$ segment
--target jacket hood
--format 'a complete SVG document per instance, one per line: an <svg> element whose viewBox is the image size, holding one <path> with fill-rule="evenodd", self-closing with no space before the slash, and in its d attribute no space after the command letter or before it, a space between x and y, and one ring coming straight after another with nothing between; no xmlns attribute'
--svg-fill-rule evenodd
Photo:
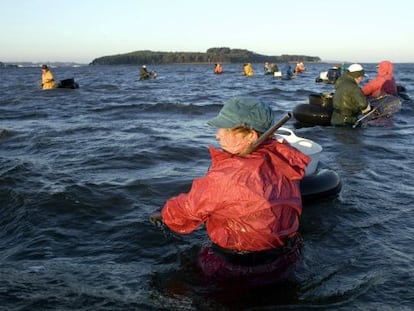
<svg viewBox="0 0 414 311"><path fill-rule="evenodd" d="M378 68L378 75L381 76L388 75L392 75L393 73L393 66L391 62L389 61L383 61L379 63Z"/></svg>

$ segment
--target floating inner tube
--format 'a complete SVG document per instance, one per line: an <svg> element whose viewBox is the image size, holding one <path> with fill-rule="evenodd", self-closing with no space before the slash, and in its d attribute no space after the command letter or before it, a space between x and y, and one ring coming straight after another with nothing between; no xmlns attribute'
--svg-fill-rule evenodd
<svg viewBox="0 0 414 311"><path fill-rule="evenodd" d="M299 104L293 109L292 113L296 120L306 125L314 126L315 125L331 125L330 119L331 121L332 107L327 107L315 105L305 104Z"/></svg>
<svg viewBox="0 0 414 311"><path fill-rule="evenodd" d="M391 95L387 95L377 98L372 98L369 100L372 107L375 107L380 115L389 116L395 113L400 111L401 107L401 102L399 98L399 97Z"/></svg>
<svg viewBox="0 0 414 311"><path fill-rule="evenodd" d="M138 79L141 80L147 80L156 79L157 75L158 74L154 71L149 71L151 72L148 72L146 76L142 76Z"/></svg>
<svg viewBox="0 0 414 311"><path fill-rule="evenodd" d="M400 85L397 85L397 91L398 95L402 100L406 100L407 101L411 100L410 96L407 94L407 90L404 86Z"/></svg>
<svg viewBox="0 0 414 311"><path fill-rule="evenodd" d="M69 79L61 80L57 87L60 88L75 89L79 88L78 82L77 84L74 79L75 78L71 78Z"/></svg>
<svg viewBox="0 0 414 311"><path fill-rule="evenodd" d="M336 172L331 169L327 168L318 169L314 174L306 176L301 180L300 187L302 196L302 200L308 202L319 199L332 197L340 192L342 186L340 177Z"/></svg>
<svg viewBox="0 0 414 311"><path fill-rule="evenodd" d="M409 95L405 93L398 93L398 96L402 99L408 101L412 100L411 99Z"/></svg>
<svg viewBox="0 0 414 311"><path fill-rule="evenodd" d="M333 109L332 100L334 94L325 94L321 93L319 94L311 94L309 97L309 104L302 104L298 105L293 109L292 114L299 123L299 127L306 127L319 125L326 126L332 125L330 121ZM381 119L387 118L396 113L401 109L401 104L400 97L390 95L386 95L378 98L369 98L371 107L377 110L370 113L361 121L362 124L371 125L382 125ZM370 122L373 120L377 120L374 122Z"/></svg>
<svg viewBox="0 0 414 311"><path fill-rule="evenodd" d="M403 93L407 92L407 89L402 85L397 85L397 91L400 92L405 92Z"/></svg>
<svg viewBox="0 0 414 311"><path fill-rule="evenodd" d="M314 105L315 105L326 107L333 107L333 93L314 93L309 95L309 104Z"/></svg>

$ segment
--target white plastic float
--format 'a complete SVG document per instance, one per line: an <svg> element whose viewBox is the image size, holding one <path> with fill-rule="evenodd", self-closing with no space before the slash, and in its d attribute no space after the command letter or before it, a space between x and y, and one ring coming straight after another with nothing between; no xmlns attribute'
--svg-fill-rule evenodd
<svg viewBox="0 0 414 311"><path fill-rule="evenodd" d="M323 149L321 145L318 144L311 140L304 138L296 136L294 132L288 128L282 127L277 130L276 135L276 139L280 139L283 138L287 141L294 147L303 153L309 156L312 160L308 165L305 171L305 176L315 173L319 162L320 155Z"/></svg>
<svg viewBox="0 0 414 311"><path fill-rule="evenodd" d="M280 141L284 139L294 147L310 157L311 161L308 165L305 171L305 175L300 184L301 192L303 201L308 203L317 201L321 199L326 199L335 196L340 192L342 184L340 176L333 170L320 163L320 155L323 149L322 146L311 140L302 137L298 137L293 131L288 128L280 127L275 134L275 138Z"/></svg>

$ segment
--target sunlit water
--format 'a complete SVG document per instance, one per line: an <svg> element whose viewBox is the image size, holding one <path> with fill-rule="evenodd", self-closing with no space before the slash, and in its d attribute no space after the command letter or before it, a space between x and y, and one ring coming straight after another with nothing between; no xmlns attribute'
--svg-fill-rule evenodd
<svg viewBox="0 0 414 311"><path fill-rule="evenodd" d="M148 215L172 196L188 190L193 179L204 174L210 163L207 145L215 145L214 130L206 125L206 121L217 114L224 100L234 96L254 97L270 103L279 116L308 101L310 92L332 92L332 85L315 83L318 73L329 68L328 64L307 64L308 71L288 82L263 75L262 64L253 64L256 76L249 78L241 76L242 65L225 65L223 75L213 75L213 65L147 66L159 74L156 80L138 81L138 66L53 68L56 79L75 78L81 88L73 90L40 91L40 68L1 69L0 123L0 309L11 310L225 310L229 309L390 310L413 310L414 292L414 229L413 143L414 131L413 102L403 102L402 110L386 126L361 128L314 127L297 129L296 134L313 140L323 146L321 160L341 175L343 187L337 198L306 204L301 222L304 260L297 281L243 292L230 288L214 291L199 282L193 260L201 246L209 242L203 227L188 236L178 236L149 224ZM414 64L396 64L396 78L414 97ZM375 76L375 64L366 64L368 75ZM294 119L285 125L294 129Z"/></svg>

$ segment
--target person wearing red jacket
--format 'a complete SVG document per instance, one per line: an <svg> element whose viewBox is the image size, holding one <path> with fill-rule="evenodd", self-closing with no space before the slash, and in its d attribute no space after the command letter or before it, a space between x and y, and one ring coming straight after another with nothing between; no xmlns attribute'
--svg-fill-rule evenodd
<svg viewBox="0 0 414 311"><path fill-rule="evenodd" d="M259 265L261 273L280 268L280 258L289 253L289 260L298 256L298 246L300 241L298 237L299 219L302 211L301 196L299 184L304 175L306 166L312 160L284 140L280 142L274 139L266 140L253 152L244 156L238 155L274 124L274 114L270 106L256 100L233 98L226 102L217 116L207 123L211 126L218 128L216 135L222 150L209 146L212 164L205 176L194 180L190 191L169 199L160 212L156 212L151 215L152 223L156 219L162 217L162 221L173 231L180 234L189 234L204 223L212 245L202 249L199 255L198 262L206 276L218 275L230 277L237 271L237 275L254 273L251 267L244 270L234 267ZM286 272L285 266L279 273Z"/></svg>
<svg viewBox="0 0 414 311"><path fill-rule="evenodd" d="M397 94L397 85L393 75L393 64L389 61L381 61L377 67L377 76L373 79L366 83L362 88L362 90L365 96L378 97L383 95L388 94L396 96Z"/></svg>
<svg viewBox="0 0 414 311"><path fill-rule="evenodd" d="M214 73L217 74L222 74L223 72L223 67L220 63L216 63L214 69Z"/></svg>

